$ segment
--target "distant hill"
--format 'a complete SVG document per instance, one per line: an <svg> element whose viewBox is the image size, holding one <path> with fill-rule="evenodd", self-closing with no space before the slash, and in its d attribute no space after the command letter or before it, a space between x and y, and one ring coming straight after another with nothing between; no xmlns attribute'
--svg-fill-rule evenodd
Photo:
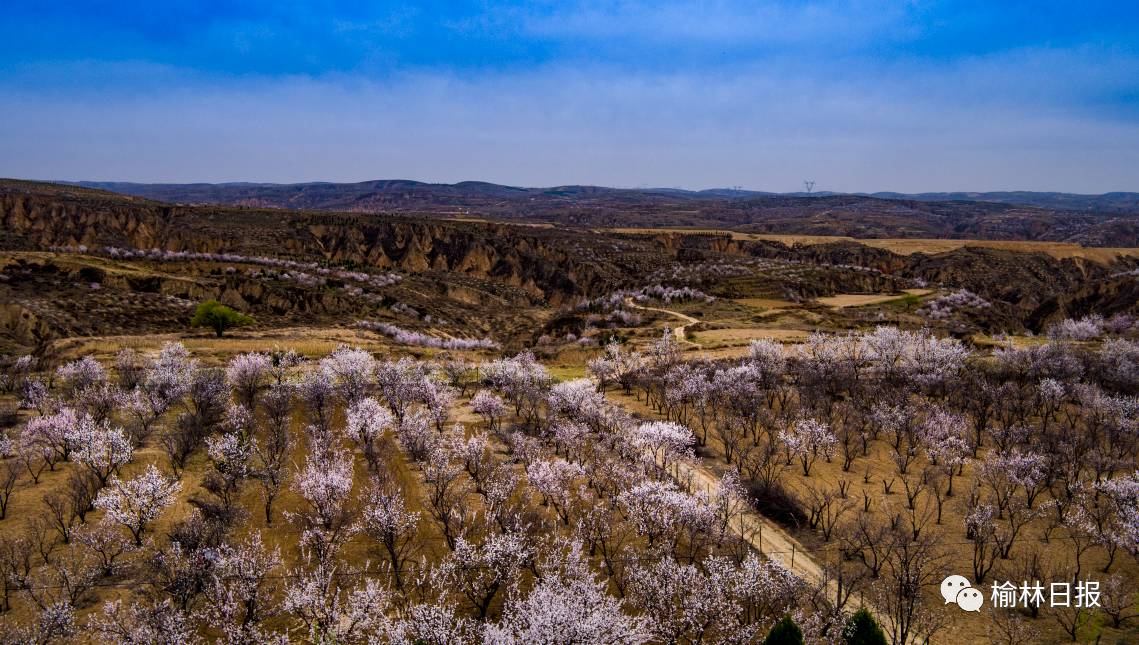
<svg viewBox="0 0 1139 645"><path fill-rule="evenodd" d="M859 238L905 237L968 238L1004 240L1038 240L1074 242L1090 246L1139 246L1139 193L1110 193L1102 195L1020 192L900 194L772 193L725 188L694 191L670 188L620 188L574 185L538 188L513 187L483 182L436 184L407 180L377 180L354 183L317 182L290 184L248 183L198 184L147 184L112 182L78 182L74 185L182 205L216 205L379 214L398 213L552 223L569 226L612 227L712 227L764 233L843 235Z"/></svg>
<svg viewBox="0 0 1139 645"><path fill-rule="evenodd" d="M1010 191L1008 192L948 192L909 194L886 192L871 193L870 196L888 199L895 199L929 201L979 201L1038 206L1045 208L1105 213L1128 214L1139 213L1139 192L1113 192L1096 195L1052 192Z"/></svg>

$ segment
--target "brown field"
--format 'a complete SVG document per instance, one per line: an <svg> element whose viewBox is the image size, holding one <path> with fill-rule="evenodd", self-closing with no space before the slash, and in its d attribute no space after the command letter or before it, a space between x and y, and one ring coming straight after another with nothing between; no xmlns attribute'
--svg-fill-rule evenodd
<svg viewBox="0 0 1139 645"><path fill-rule="evenodd" d="M858 238L842 236L781 234L762 234L720 229L698 228L639 228L624 227L597 230L628 234L682 233L730 235L733 240L766 240L778 242L791 246L796 244L811 245L841 242L852 242L902 255L908 255L917 253L932 254L942 253L965 247L987 248L1029 253L1043 253L1057 259L1083 258L1106 265L1121 257L1139 257L1139 248L1127 247L1086 247L1078 244L1061 242L960 239L884 238Z"/></svg>
<svg viewBox="0 0 1139 645"><path fill-rule="evenodd" d="M809 331L797 329L765 328L730 328L726 329L717 329L692 333L694 338L703 344L721 345L732 344L746 344L752 340L759 339L769 339L781 341L788 341L801 340L809 336Z"/></svg>
<svg viewBox="0 0 1139 645"><path fill-rule="evenodd" d="M899 294L843 294L827 297L817 298L818 302L827 306L838 309L850 307L857 307L885 303L901 299L907 295L924 296L933 292L928 289L907 289Z"/></svg>
<svg viewBox="0 0 1139 645"><path fill-rule="evenodd" d="M770 298L740 298L733 301L746 306L758 308L766 311L763 313L776 313L786 309L798 307L798 304L790 301Z"/></svg>
<svg viewBox="0 0 1139 645"><path fill-rule="evenodd" d="M265 330L240 330L221 338L209 333L195 333L85 337L76 337L54 341L49 352L62 357L78 357L90 355L104 361L110 361L119 350L130 347L140 352L157 352L165 342L179 341L196 355L211 363L223 363L236 354L276 348L293 350L307 358L317 358L327 355L340 346L349 345L362 348L379 355L397 353L426 358L439 354L443 350L421 347L406 347L393 342L388 338L370 331L345 327L322 328L285 328ZM474 352L456 352L460 354L474 354Z"/></svg>

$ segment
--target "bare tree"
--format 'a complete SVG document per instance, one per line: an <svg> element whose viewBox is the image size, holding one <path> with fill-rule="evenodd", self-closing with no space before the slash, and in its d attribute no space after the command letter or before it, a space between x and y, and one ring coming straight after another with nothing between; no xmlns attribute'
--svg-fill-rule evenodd
<svg viewBox="0 0 1139 645"><path fill-rule="evenodd" d="M13 460L6 460L0 467L0 520L7 518L7 511L10 499L15 489L21 470L20 464Z"/></svg>

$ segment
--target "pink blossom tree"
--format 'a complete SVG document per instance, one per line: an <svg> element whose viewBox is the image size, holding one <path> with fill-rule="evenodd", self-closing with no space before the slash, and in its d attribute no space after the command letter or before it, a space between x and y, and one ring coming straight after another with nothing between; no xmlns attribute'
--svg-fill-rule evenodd
<svg viewBox="0 0 1139 645"><path fill-rule="evenodd" d="M489 428L491 432L497 432L499 423L505 412L505 405L502 399L489 390L479 390L471 399L470 404L472 411L486 419Z"/></svg>
<svg viewBox="0 0 1139 645"><path fill-rule="evenodd" d="M68 429L68 440L75 448L72 453L74 460L86 467L97 480L100 487L107 485L108 479L111 475L118 472L120 468L131 461L133 450L131 442L122 428L96 424L90 415L84 414L76 418L76 424Z"/></svg>
<svg viewBox="0 0 1139 645"><path fill-rule="evenodd" d="M508 588L519 580L522 570L533 561L534 552L523 536L513 533L492 533L486 535L486 540L480 544L472 543L461 537L456 540L454 550L432 571L432 579L437 589L452 589L466 599L475 609L480 620L486 620L492 603L500 590Z"/></svg>
<svg viewBox="0 0 1139 645"><path fill-rule="evenodd" d="M121 599L105 602L100 613L91 617L87 624L87 629L108 642L127 644L172 645L196 645L202 642L191 616L177 607L168 598L158 602L137 598L125 603Z"/></svg>
<svg viewBox="0 0 1139 645"><path fill-rule="evenodd" d="M671 461L693 458L692 448L695 442L695 437L689 428L678 423L653 421L640 424L630 430L630 440L632 445L643 451L646 458L654 466L665 470Z"/></svg>
<svg viewBox="0 0 1139 645"><path fill-rule="evenodd" d="M310 524L317 525L328 531L339 529L348 519L346 504L353 486L352 461L344 451L330 449L322 453L310 454L303 468L296 478L294 486L308 505L311 519Z"/></svg>
<svg viewBox="0 0 1139 645"><path fill-rule="evenodd" d="M568 525L575 500L586 496L581 480L585 478L585 470L579 465L570 463L562 459L532 461L526 468L527 478L532 486L542 495L544 504L549 505L562 520L564 524Z"/></svg>
<svg viewBox="0 0 1139 645"><path fill-rule="evenodd" d="M270 550L263 544L260 533L255 531L237 545L223 544L217 551L205 592L208 602L204 609L206 622L225 636L226 642L235 645L255 645L287 642L283 635L272 633L265 628L264 621L276 613L274 597L278 591L277 576L282 563L279 548Z"/></svg>
<svg viewBox="0 0 1139 645"><path fill-rule="evenodd" d="M571 544L564 555L559 551L551 554L543 564L538 583L525 595L517 587L512 590L505 604L501 621L486 625L484 633L484 643L554 645L565 643L603 643L615 645L631 645L650 642L652 635L650 623L646 617L634 617L623 611L622 602L606 593L607 584L598 578L590 569L579 544Z"/></svg>
<svg viewBox="0 0 1139 645"><path fill-rule="evenodd" d="M383 633L388 623L386 616L392 600L391 594L376 581L367 578L359 572L339 571L334 563L318 558L315 563L310 559L308 566L291 572L289 584L285 585L282 609L297 625L296 636L303 642L315 645L327 645L345 643L365 643Z"/></svg>

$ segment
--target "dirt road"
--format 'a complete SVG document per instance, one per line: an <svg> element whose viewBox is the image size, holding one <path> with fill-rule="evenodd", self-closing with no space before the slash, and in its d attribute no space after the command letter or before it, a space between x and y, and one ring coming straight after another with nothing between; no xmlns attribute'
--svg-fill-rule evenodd
<svg viewBox="0 0 1139 645"><path fill-rule="evenodd" d="M825 585L828 599L833 603L839 591L837 582L828 577L824 568L800 543L775 523L748 509L739 515L731 527L733 531L764 556L781 565L813 586ZM677 462L668 464L667 471L682 486L692 491L702 490L709 493L715 490L719 480L715 474L698 464ZM863 600L862 604L872 614L888 636L892 632L893 618ZM860 598L852 596L849 601L858 605Z"/></svg>
<svg viewBox="0 0 1139 645"><path fill-rule="evenodd" d="M699 344L686 339L685 335L685 331L688 326L700 322L696 319L683 313L661 308L646 307L636 304L632 297L626 297L625 302L626 306L636 309L659 312L668 314L684 321L685 324L674 327L673 332L678 341L689 344L699 346Z"/></svg>
<svg viewBox="0 0 1139 645"><path fill-rule="evenodd" d="M833 603L838 594L838 583L828 576L824 566L795 539L781 527L753 510L749 509L742 512L732 524L730 528L757 551L801 578L814 587L825 585L827 599ZM704 491L710 494L716 489L719 479L711 470L699 463L680 462L662 463L663 455L653 454L653 459L680 485L690 491ZM893 630L893 619L860 596L852 596L849 601L856 605L862 604L873 615L888 637ZM912 636L909 642L918 642Z"/></svg>

